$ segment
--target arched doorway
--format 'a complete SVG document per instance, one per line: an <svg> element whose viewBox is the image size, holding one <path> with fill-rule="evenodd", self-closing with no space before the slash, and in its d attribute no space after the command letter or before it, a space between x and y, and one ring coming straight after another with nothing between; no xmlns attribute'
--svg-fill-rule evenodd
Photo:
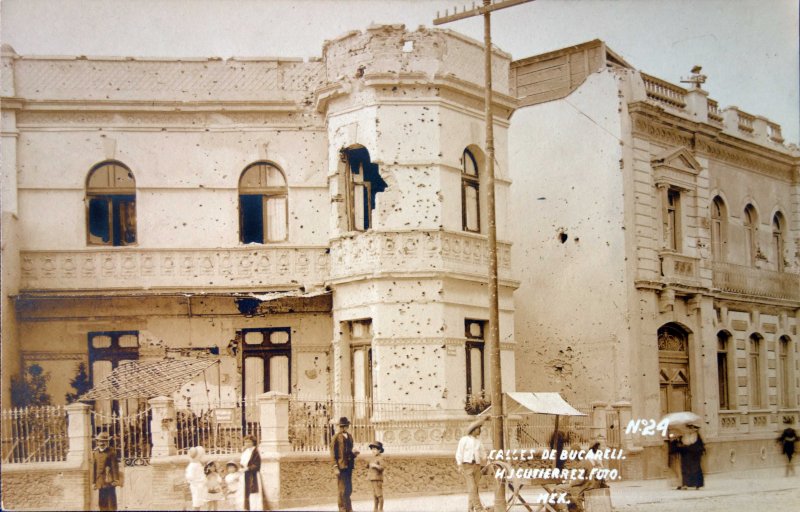
<svg viewBox="0 0 800 512"><path fill-rule="evenodd" d="M676 324L667 324L658 329L659 372L661 413L663 415L672 412L691 410L690 378L688 348L688 334L683 328Z"/></svg>

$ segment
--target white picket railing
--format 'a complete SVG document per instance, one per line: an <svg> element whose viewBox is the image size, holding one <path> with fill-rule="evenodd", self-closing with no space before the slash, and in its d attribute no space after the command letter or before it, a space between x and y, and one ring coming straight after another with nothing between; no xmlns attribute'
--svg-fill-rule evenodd
<svg viewBox="0 0 800 512"><path fill-rule="evenodd" d="M65 460L68 449L67 424L67 415L64 407L58 406L16 408L2 411L2 463L56 462Z"/></svg>

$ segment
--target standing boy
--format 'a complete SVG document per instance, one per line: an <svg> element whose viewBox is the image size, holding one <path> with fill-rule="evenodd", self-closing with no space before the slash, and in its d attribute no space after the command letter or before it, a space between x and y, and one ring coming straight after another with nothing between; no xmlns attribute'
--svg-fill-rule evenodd
<svg viewBox="0 0 800 512"><path fill-rule="evenodd" d="M376 441L368 446L372 451L373 456L372 460L368 463L368 480L371 482L374 496L374 503L373 512L383 512L383 473L385 468L383 464L382 455L384 449L381 442Z"/></svg>

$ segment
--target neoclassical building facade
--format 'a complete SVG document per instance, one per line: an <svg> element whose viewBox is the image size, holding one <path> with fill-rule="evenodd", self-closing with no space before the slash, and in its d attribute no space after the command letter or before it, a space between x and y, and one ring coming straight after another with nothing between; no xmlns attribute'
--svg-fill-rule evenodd
<svg viewBox="0 0 800 512"><path fill-rule="evenodd" d="M511 63L511 91L521 101L509 131L512 192L513 260L522 282L515 295L518 377L520 389L555 389L570 397L630 407L630 416L623 415L619 427L624 430L628 419L657 419L669 412L689 410L701 415L702 434L709 446L708 469L723 470L778 463L774 440L784 421L799 422L798 325L800 321L800 153L797 146L785 144L778 124L731 106L723 110L701 85L706 78L696 73L687 89L636 70L597 40ZM629 475L661 476L667 462L663 438L622 432L638 459Z"/></svg>
<svg viewBox="0 0 800 512"><path fill-rule="evenodd" d="M482 69L464 64L482 59L482 45L454 32L438 30L406 31L402 26L376 26L326 42L320 59L155 59L20 56L4 45L2 59L3 404L8 404L9 377L34 362L50 374L49 391L55 403L61 403L80 362L87 363L94 382L130 359L193 356L219 357L221 368L185 394L233 400L271 390L314 396L340 396L394 403L419 403L448 414L463 415L466 394L480 394L489 382L488 352L483 349L488 313ZM515 102L508 94L509 55L495 50L496 121L499 207L501 336L505 386L514 387L513 280L505 206L509 193L506 133Z"/></svg>

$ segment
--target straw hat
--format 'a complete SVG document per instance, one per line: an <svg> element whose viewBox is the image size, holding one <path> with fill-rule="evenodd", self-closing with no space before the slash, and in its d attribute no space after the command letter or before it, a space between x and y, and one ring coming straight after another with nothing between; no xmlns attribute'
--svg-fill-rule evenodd
<svg viewBox="0 0 800 512"><path fill-rule="evenodd" d="M187 453L191 460L192 459L199 459L203 457L205 453L204 448L201 446L197 446L189 449Z"/></svg>
<svg viewBox="0 0 800 512"><path fill-rule="evenodd" d="M104 441L108 442L110 439L108 432L102 431L104 432L100 432L96 437L96 441Z"/></svg>
<svg viewBox="0 0 800 512"><path fill-rule="evenodd" d="M469 425L466 429L466 434L471 435L473 431L477 429L482 427L485 422L489 419L488 415L481 417Z"/></svg>

